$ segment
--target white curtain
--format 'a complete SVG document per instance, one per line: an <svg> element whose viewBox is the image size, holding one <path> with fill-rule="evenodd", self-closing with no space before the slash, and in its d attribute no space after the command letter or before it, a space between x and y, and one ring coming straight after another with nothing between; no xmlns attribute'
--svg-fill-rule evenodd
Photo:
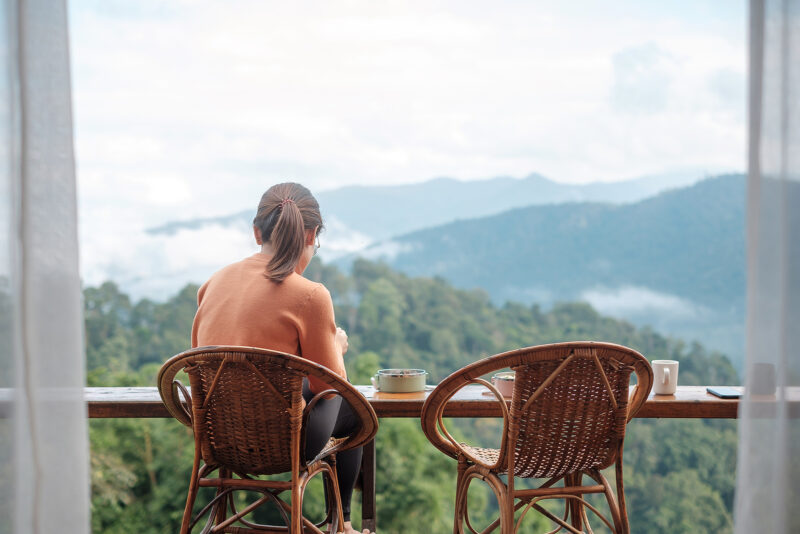
<svg viewBox="0 0 800 534"><path fill-rule="evenodd" d="M736 532L800 533L800 415L797 404L800 384L800 204L800 0L750 0L750 101L748 220L748 288L747 393L740 411L740 433L735 514ZM772 377L776 380L775 401L771 401Z"/></svg>
<svg viewBox="0 0 800 534"><path fill-rule="evenodd" d="M78 267L77 227L66 2L62 0L2 0L0 69L3 75L0 84L0 313L0 475L0 533L87 533L89 529L89 470L86 408L81 394L84 383L81 294Z"/></svg>

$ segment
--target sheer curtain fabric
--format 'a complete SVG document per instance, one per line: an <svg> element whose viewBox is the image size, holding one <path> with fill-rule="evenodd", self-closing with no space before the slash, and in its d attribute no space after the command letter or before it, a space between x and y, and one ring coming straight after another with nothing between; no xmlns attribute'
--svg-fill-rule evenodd
<svg viewBox="0 0 800 534"><path fill-rule="evenodd" d="M748 207L748 287L747 392L740 413L740 433L735 511L736 533L768 532L773 533L800 532L800 415L797 408L798 388L800 384L800 203L800 0L750 0L750 109ZM776 379L775 402L769 401L773 375Z"/></svg>
<svg viewBox="0 0 800 534"><path fill-rule="evenodd" d="M0 63L3 73L0 91L0 138L0 303L0 435L0 533L13 532L49 533L54 532L85 533L89 531L89 470L86 408L83 400L84 372L81 293L78 266L77 226L66 5L64 0L4 0L0 8L2 48Z"/></svg>

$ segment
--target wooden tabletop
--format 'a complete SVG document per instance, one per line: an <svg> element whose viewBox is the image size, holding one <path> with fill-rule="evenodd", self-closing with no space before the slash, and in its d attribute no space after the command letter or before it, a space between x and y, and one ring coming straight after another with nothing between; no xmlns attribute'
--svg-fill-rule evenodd
<svg viewBox="0 0 800 534"><path fill-rule="evenodd" d="M652 418L737 418L738 399L721 399L707 393L704 386L685 386L678 388L675 395L651 395L636 417ZM466 386L449 401L445 410L445 416L454 417L501 417L501 410L494 396L488 393L486 389L480 386ZM368 398L379 417L419 417L427 392L398 394L375 392L372 387L359 386L359 390Z"/></svg>
<svg viewBox="0 0 800 534"><path fill-rule="evenodd" d="M707 393L704 386L679 386L675 395L651 395L637 417L646 418L736 418L739 403L737 399L728 400L718 398ZM150 418L169 417L155 387L114 388L86 388L85 393L90 418ZM379 417L419 417L424 402L429 392L395 394L376 392L372 386L356 386L370 402ZM447 405L445 415L451 417L499 417L501 413L497 401L479 386L467 386L455 395Z"/></svg>

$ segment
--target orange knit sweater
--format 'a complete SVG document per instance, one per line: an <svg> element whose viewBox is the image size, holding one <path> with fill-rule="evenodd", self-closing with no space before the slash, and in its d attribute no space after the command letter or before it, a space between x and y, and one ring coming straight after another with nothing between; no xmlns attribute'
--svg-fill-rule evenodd
<svg viewBox="0 0 800 534"><path fill-rule="evenodd" d="M268 256L257 253L250 257L226 267L215 273L198 291L198 309L192 326L192 346L221 345L235 345L265 348L298 355L328 368L346 379L346 372L342 356L334 342L336 330L332 300L329 291L321 284L310 281L296 273L291 273L280 285L265 278ZM311 377L310 384L312 391L318 392L328 388L321 382Z"/></svg>

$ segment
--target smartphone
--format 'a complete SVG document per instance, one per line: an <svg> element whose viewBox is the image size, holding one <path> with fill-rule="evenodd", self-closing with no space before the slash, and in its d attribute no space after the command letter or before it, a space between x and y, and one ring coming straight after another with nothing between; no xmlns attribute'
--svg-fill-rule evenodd
<svg viewBox="0 0 800 534"><path fill-rule="evenodd" d="M732 399L739 398L742 396L741 392L737 389L730 387L707 387L707 392L720 398L727 399Z"/></svg>

